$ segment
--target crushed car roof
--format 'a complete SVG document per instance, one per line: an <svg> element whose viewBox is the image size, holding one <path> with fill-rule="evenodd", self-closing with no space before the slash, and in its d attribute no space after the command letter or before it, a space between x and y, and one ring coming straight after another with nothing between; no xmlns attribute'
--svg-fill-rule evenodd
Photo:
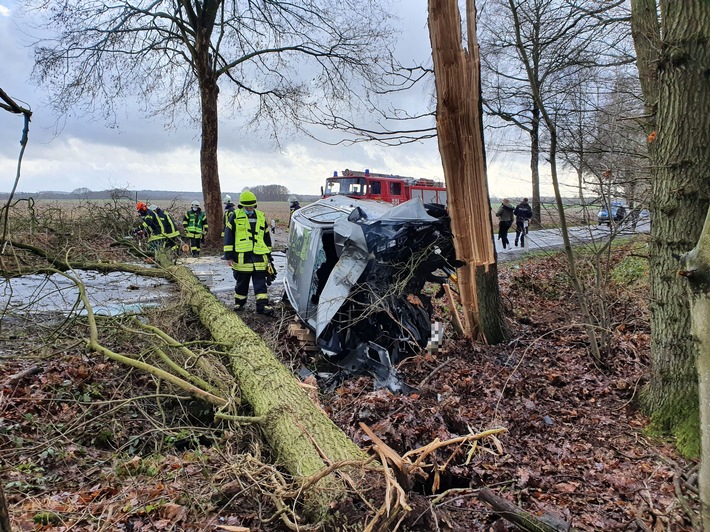
<svg viewBox="0 0 710 532"><path fill-rule="evenodd" d="M285 280L286 293L297 314L316 334L318 345L329 360L352 372L367 371L375 376L376 385L402 389L391 364L425 347L431 333L431 298L421 293L426 282L446 282L456 265L449 219L441 205L424 205L419 198L395 206L381 202L336 196L315 202L294 212L291 222Z"/></svg>

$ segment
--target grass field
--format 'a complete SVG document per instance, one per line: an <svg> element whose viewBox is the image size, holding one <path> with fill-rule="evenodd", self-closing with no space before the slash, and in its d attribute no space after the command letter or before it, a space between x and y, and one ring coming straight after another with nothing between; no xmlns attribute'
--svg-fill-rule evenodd
<svg viewBox="0 0 710 532"><path fill-rule="evenodd" d="M129 199L109 200L79 200L75 199L59 200L38 200L32 207L36 216L49 215L54 216L61 212L62 217L69 220L73 220L85 216L88 210L100 209L114 211L121 211L126 216L132 216L135 211L135 202ZM269 223L275 219L277 227L286 229L289 218L289 205L286 200L276 202L262 202L258 204L258 208L263 211ZM570 205L565 208L569 227L587 223L594 225L596 221L598 206L585 207L578 205ZM155 203L168 212L180 223L184 214L190 207L190 201L171 200L173 201L156 201ZM542 228L551 228L560 226L556 205L550 203L541 205ZM17 203L12 209L18 213L28 210L29 204L24 200ZM493 202L491 214L494 230L497 226L497 219L494 214L500 204ZM147 198L143 201L149 204L154 202Z"/></svg>

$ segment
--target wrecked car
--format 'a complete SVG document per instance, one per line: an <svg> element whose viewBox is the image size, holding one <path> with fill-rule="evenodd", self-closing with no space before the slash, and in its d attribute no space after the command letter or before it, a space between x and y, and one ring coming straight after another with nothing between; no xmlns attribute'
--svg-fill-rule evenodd
<svg viewBox="0 0 710 532"><path fill-rule="evenodd" d="M368 372L374 376L376 386L400 391L404 385L399 382L393 365L426 346L431 334L431 296L422 292L427 282L444 284L457 267L448 215L442 205L424 204L418 198L396 205L369 200L360 200L342 196L333 196L310 204L294 212L291 222L284 282L286 296L300 318L315 333L317 345L329 360L350 373Z"/></svg>

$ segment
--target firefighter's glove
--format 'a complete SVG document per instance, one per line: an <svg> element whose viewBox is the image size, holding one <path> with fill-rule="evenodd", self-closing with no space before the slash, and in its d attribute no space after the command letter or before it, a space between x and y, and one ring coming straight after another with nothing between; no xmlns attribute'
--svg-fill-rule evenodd
<svg viewBox="0 0 710 532"><path fill-rule="evenodd" d="M266 282L267 286L270 286L276 278L276 270L274 266L273 262L269 262L267 266L266 273Z"/></svg>

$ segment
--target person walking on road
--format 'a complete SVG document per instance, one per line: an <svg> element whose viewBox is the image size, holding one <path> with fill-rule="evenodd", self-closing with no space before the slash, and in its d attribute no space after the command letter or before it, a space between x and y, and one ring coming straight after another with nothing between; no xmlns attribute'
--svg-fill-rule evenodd
<svg viewBox="0 0 710 532"><path fill-rule="evenodd" d="M516 220L516 231L515 246L518 246L519 242L521 247L525 247L525 236L528 231L528 224L531 219L533 214L527 198L525 198L514 208L514 213Z"/></svg>
<svg viewBox="0 0 710 532"><path fill-rule="evenodd" d="M503 199L502 204L495 214L499 219L499 228L498 239L501 240L503 249L505 249L509 246L509 242L507 234L514 220L514 209L510 203L509 198Z"/></svg>
<svg viewBox="0 0 710 532"><path fill-rule="evenodd" d="M200 252L201 244L202 239L206 236L208 229L207 219L205 213L201 210L199 202L195 200L191 205L191 209L186 212L183 219L183 226L185 231L185 235L189 240L192 257L198 257Z"/></svg>
<svg viewBox="0 0 710 532"><path fill-rule="evenodd" d="M267 286L267 273L271 260L271 237L267 225L264 213L256 209L257 203L257 198L251 191L246 190L241 193L239 200L240 207L234 211L230 213L225 227L224 242L224 255L233 271L233 275L236 281L234 311L242 310L246 304L250 281L253 285L257 313L272 316L275 310L269 305Z"/></svg>

